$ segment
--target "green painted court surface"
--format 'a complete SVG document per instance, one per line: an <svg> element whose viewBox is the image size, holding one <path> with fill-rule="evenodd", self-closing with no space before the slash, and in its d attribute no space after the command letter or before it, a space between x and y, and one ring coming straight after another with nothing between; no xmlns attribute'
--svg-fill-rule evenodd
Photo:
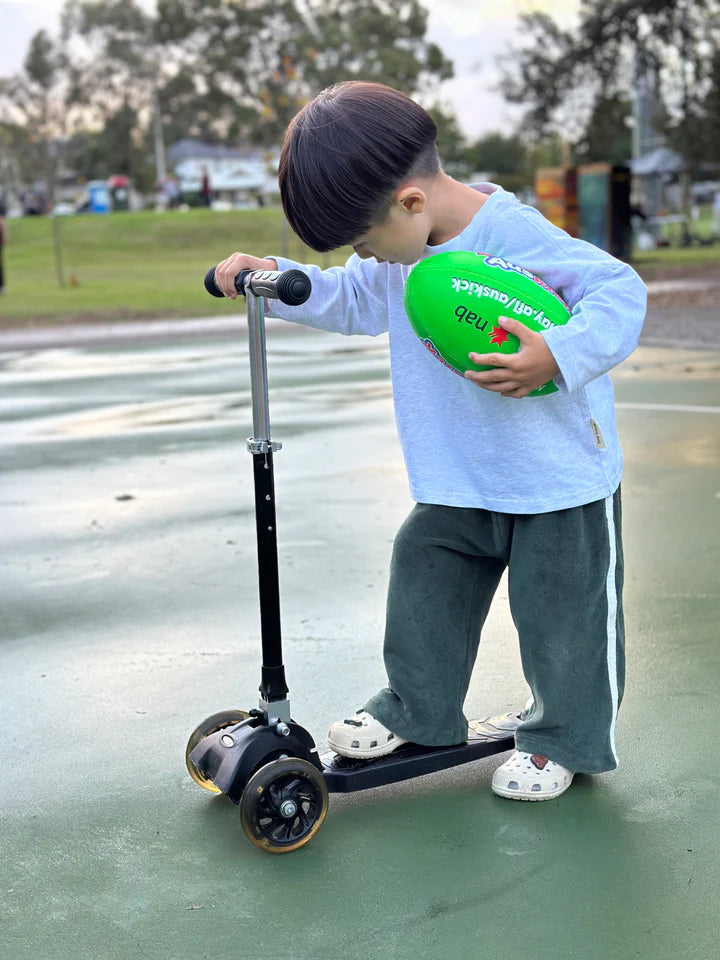
<svg viewBox="0 0 720 960"><path fill-rule="evenodd" d="M249 845L232 804L204 793L184 771L184 743L198 721L221 708L256 706L259 677L259 632L250 457L244 449L250 421L245 339L179 339L12 351L1 355L0 394L3 403L0 706L2 713L0 952L10 960L251 960L409 960L417 958L460 960L715 960L718 956L720 773L716 746L720 672L720 353L640 349L616 374L618 417L626 458L624 493L629 684L617 728L621 769L597 778L582 777L557 801L527 805L494 797L489 781L502 756L415 781L331 800L328 818L313 843L288 856L270 856ZM355 709L384 682L381 641L387 569L393 534L411 506L393 423L385 343L274 327L269 332L273 435L285 444L275 460L286 668L294 717L313 732L322 749L328 724ZM485 631L465 712L478 717L522 706L526 694L503 580Z"/></svg>

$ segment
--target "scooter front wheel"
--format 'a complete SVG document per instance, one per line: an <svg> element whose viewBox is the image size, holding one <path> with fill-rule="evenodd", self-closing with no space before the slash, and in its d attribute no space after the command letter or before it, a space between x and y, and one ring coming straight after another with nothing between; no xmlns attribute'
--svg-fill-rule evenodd
<svg viewBox="0 0 720 960"><path fill-rule="evenodd" d="M210 735L222 729L232 726L249 718L249 713L245 711L236 709L223 711L216 713L202 721L191 734L186 747L186 765L191 777L197 784L210 793L218 794L222 791L208 778L204 775L190 759L191 752L200 742Z"/></svg>
<svg viewBox="0 0 720 960"><path fill-rule="evenodd" d="M240 816L244 832L254 845L270 853L289 853L308 843L320 828L328 811L328 791L323 776L314 765L303 759L289 757L272 761L259 768L246 785L240 801Z"/></svg>

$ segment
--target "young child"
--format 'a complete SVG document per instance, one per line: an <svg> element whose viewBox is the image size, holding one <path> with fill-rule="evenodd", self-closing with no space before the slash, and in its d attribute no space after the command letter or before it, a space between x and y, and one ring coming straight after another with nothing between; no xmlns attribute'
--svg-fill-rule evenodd
<svg viewBox="0 0 720 960"><path fill-rule="evenodd" d="M234 298L233 278L240 270L300 267L310 275L313 293L305 305L293 307L270 301L272 315L345 334L389 334L395 414L415 506L396 537L391 564L384 649L388 685L352 716L331 725L328 741L336 753L363 758L380 756L407 742L436 746L464 742L469 732L463 708L483 624L504 568L509 569L509 600L532 702L516 732L516 752L494 772L492 789L501 796L527 800L549 800L567 790L575 772L594 774L616 768L615 724L624 684L623 570L619 489L622 461L615 425L613 391L608 372L635 349L645 313L646 288L631 268L591 245L573 238L493 184L464 185L445 174L438 163L435 123L419 105L390 87L352 81L325 90L298 113L286 132L279 173L283 208L294 231L313 249L324 252L350 243L355 251L344 266L324 270L277 257L261 259L236 252L217 267L216 282L225 295ZM573 311L569 323L538 334L509 318L502 323L522 344L517 355L469 354L470 360L493 368L457 377L431 356L412 331L403 308L403 289L413 263L451 249L497 254L539 276L565 298ZM559 392L518 402L535 388L553 378Z"/></svg>

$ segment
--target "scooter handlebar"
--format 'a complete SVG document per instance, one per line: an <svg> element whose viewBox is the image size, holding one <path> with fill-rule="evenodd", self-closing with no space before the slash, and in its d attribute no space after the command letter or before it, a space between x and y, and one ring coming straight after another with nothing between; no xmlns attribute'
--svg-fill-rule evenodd
<svg viewBox="0 0 720 960"><path fill-rule="evenodd" d="M308 299L312 290L310 278L297 268L283 271L249 270L241 271L235 278L235 287L238 293L245 296L250 292L256 296L277 299L288 305L300 305ZM215 283L215 266L207 272L204 282L207 292L216 298L225 296Z"/></svg>

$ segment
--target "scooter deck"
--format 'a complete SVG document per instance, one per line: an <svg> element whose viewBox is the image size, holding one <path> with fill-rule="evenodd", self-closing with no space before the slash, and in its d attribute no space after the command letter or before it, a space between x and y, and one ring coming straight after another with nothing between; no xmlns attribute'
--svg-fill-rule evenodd
<svg viewBox="0 0 720 960"><path fill-rule="evenodd" d="M509 731L483 731L481 722L474 721L469 730L469 736L466 742L450 746L430 747L414 744L404 745L391 753L376 759L358 759L343 757L331 752L320 757L323 767L322 772L328 791L332 793L348 793L398 782L436 772L499 753L514 749L514 734Z"/></svg>

